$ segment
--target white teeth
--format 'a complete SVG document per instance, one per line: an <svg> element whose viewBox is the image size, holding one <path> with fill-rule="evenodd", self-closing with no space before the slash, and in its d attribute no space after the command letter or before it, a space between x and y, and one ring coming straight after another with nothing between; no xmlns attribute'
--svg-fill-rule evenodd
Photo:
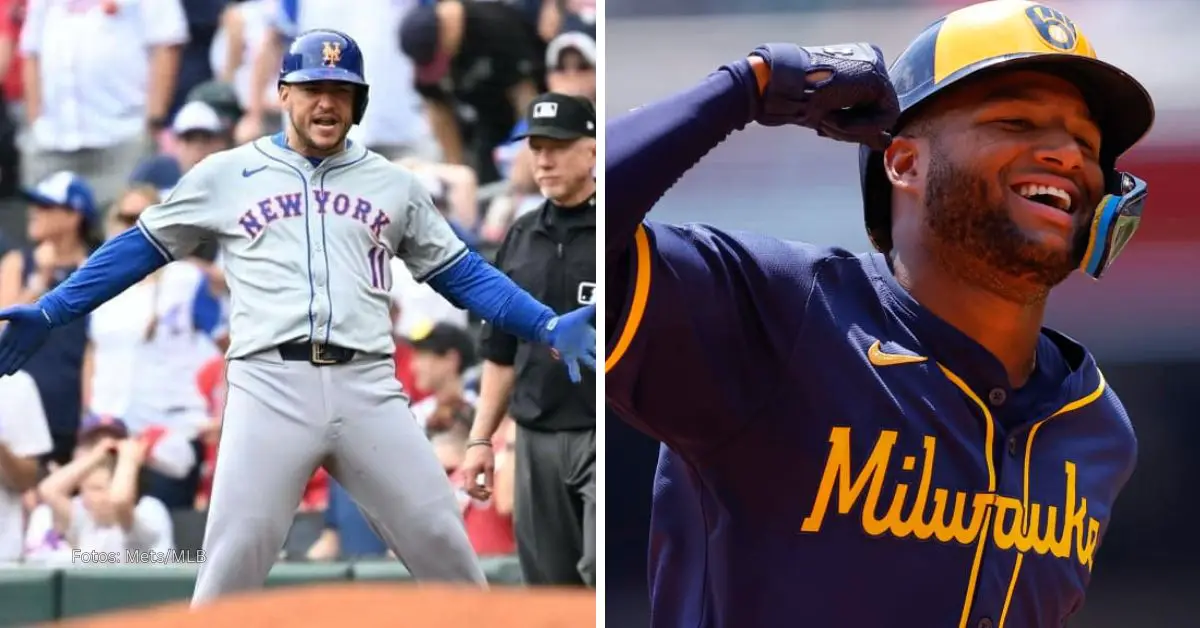
<svg viewBox="0 0 1200 628"><path fill-rule="evenodd" d="M1061 210L1066 211L1071 208L1072 200L1070 194L1064 190L1058 187L1032 184L1023 184L1016 190L1020 195L1026 198L1031 198L1035 196L1047 196L1056 200L1055 206Z"/></svg>

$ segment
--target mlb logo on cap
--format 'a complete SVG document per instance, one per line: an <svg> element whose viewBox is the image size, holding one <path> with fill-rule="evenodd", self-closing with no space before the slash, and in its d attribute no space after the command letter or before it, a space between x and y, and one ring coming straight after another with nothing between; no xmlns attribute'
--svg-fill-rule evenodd
<svg viewBox="0 0 1200 628"><path fill-rule="evenodd" d="M573 140L585 137L595 138L595 108L591 101L585 98L550 92L539 96L530 105L528 111L528 126L524 132L516 136L516 139L538 137L562 140Z"/></svg>

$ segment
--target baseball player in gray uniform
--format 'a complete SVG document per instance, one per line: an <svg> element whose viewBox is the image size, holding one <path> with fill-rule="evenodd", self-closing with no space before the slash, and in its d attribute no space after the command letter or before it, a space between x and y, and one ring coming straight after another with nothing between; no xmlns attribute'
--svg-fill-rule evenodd
<svg viewBox="0 0 1200 628"><path fill-rule="evenodd" d="M397 255L416 277L456 304L560 357L574 380L595 361L594 305L559 315L523 291L459 240L411 173L344 138L366 109L368 92L360 49L350 37L337 31L317 30L296 37L284 58L280 75L280 99L290 121L286 132L210 156L187 173L164 202L145 211L137 226L107 242L69 279L35 303L0 310L0 320L10 321L0 336L0 376L14 373L56 328L77 319L171 260L184 258L209 241L220 247L232 296L227 400L205 540L207 562L200 567L193 605L230 593L261 587L282 546L307 480L321 464L350 492L386 542L417 579L487 584L464 529L454 491L408 406L408 399L396 378L389 312L389 258Z"/></svg>

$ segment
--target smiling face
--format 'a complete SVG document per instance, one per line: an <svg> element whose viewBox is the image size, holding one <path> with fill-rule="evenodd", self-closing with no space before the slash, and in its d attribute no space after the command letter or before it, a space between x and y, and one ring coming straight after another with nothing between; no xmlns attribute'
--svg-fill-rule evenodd
<svg viewBox="0 0 1200 628"><path fill-rule="evenodd" d="M910 198L893 217L917 233L908 239L930 250L943 266L995 286L1018 281L1042 293L1061 282L1078 266L1086 248L1091 219L1103 192L1103 176L1099 161L1101 135L1079 90L1066 80L1042 73L1023 71L1000 74L973 82L941 97L913 124L905 128L884 157L895 189Z"/></svg>
<svg viewBox="0 0 1200 628"><path fill-rule="evenodd" d="M342 150L344 142L352 124L353 110L357 88L353 84L338 82L314 82L283 85L280 90L280 102L290 121L288 133L289 144L296 150L310 157L326 157Z"/></svg>

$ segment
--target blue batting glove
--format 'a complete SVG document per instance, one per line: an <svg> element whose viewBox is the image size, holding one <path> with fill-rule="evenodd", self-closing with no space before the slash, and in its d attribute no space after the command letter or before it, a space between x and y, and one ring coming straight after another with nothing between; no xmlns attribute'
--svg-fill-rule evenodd
<svg viewBox="0 0 1200 628"><path fill-rule="evenodd" d="M571 381L578 384L581 380L581 364L594 370L596 357L596 333L592 321L595 315L595 305L593 304L575 310L564 315L554 317L547 324L544 331L545 342L557 353L562 361L566 363Z"/></svg>
<svg viewBox="0 0 1200 628"><path fill-rule="evenodd" d="M36 352L45 342L53 327L50 318L39 305L18 305L0 310L0 321L9 321L0 332L0 377L11 375L19 370Z"/></svg>
<svg viewBox="0 0 1200 628"><path fill-rule="evenodd" d="M760 57L771 69L755 120L765 126L797 125L813 129L821 136L841 141L864 144L881 151L890 143L890 132L900 114L898 99L888 74L883 54L876 45L860 43L805 47L784 43L767 43L756 48L750 55Z"/></svg>

